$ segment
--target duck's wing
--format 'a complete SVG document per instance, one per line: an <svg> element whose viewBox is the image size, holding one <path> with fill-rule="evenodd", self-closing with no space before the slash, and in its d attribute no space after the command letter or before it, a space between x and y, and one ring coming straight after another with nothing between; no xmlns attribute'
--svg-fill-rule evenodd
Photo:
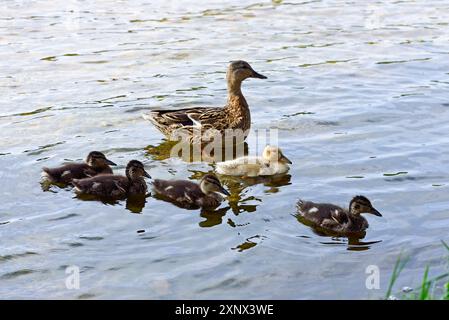
<svg viewBox="0 0 449 320"><path fill-rule="evenodd" d="M60 183L68 183L72 181L72 179L79 179L84 178L89 176L85 174L85 170L89 169L89 165L82 163L70 163L68 164L54 168L49 168L45 167L42 169L44 174L43 175L44 177L53 182Z"/></svg>
<svg viewBox="0 0 449 320"><path fill-rule="evenodd" d="M298 200L297 205L297 210L300 215L309 220L317 224L321 225L324 221L329 220L329 222L334 222L340 224L344 224L348 222L347 214L344 209L332 204L322 203L316 203L309 201Z"/></svg>
<svg viewBox="0 0 449 320"><path fill-rule="evenodd" d="M245 156L234 159L216 163L216 171L218 174L238 176L246 175L250 172L255 174L252 175L257 175L259 172L261 167L260 165L260 161L257 157Z"/></svg>
<svg viewBox="0 0 449 320"><path fill-rule="evenodd" d="M195 126L201 126L205 125L210 124L217 120L219 114L223 112L223 108L215 107L196 107L194 108L190 108L174 110L153 110L148 113L143 115L144 118L150 121L158 127L170 127L173 129L182 127Z"/></svg>
<svg viewBox="0 0 449 320"><path fill-rule="evenodd" d="M88 194L96 196L105 197L121 197L126 195L129 187L129 183L127 178L123 176L113 175L99 175L91 178L78 179L74 179L72 182L75 188L76 192L84 194Z"/></svg>
<svg viewBox="0 0 449 320"><path fill-rule="evenodd" d="M155 192L160 195L171 200L181 204L195 204L197 199L204 196L198 184L185 180L167 180L155 179L153 182L153 187Z"/></svg>
<svg viewBox="0 0 449 320"><path fill-rule="evenodd" d="M333 206L333 208L330 208L331 212L330 216L332 220L341 225L348 223L349 219L347 213L342 209L336 206Z"/></svg>

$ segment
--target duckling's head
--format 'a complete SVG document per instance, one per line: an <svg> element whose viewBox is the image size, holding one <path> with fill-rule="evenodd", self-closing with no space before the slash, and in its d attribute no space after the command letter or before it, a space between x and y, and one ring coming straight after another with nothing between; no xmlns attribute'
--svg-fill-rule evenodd
<svg viewBox="0 0 449 320"><path fill-rule="evenodd" d="M217 192L229 196L230 194L221 184L217 177L213 174L207 174L201 179L200 186L201 190L205 195L209 194L213 192Z"/></svg>
<svg viewBox="0 0 449 320"><path fill-rule="evenodd" d="M371 203L366 197L359 195L353 198L350 203L349 207L350 213L355 215L359 215L362 213L369 213L380 217L382 216L380 212L373 207Z"/></svg>
<svg viewBox="0 0 449 320"><path fill-rule="evenodd" d="M136 160L132 160L127 164L126 171L126 175L128 179L133 180L143 177L151 178L151 176L145 171L144 166L140 161Z"/></svg>
<svg viewBox="0 0 449 320"><path fill-rule="evenodd" d="M264 149L263 154L264 155L262 155L264 159L269 161L270 162L278 162L286 164L292 164L292 162L284 155L279 147L267 145Z"/></svg>
<svg viewBox="0 0 449 320"><path fill-rule="evenodd" d="M267 77L263 75L256 72L247 62L242 60L237 60L239 61L235 61L231 62L228 68L227 72L227 76L228 82L233 83L239 83L248 78L251 78L266 79Z"/></svg>
<svg viewBox="0 0 449 320"><path fill-rule="evenodd" d="M101 168L111 166L116 166L116 164L108 159L106 157L104 154L98 151L93 151L89 153L87 157L86 162L89 166L96 168Z"/></svg>

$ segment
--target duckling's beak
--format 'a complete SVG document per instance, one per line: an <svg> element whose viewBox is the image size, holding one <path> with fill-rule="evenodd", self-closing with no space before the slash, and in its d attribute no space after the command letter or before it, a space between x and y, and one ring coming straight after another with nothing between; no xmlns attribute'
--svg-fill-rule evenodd
<svg viewBox="0 0 449 320"><path fill-rule="evenodd" d="M220 192L227 196L230 196L230 194L222 185L220 188Z"/></svg>
<svg viewBox="0 0 449 320"><path fill-rule="evenodd" d="M257 71L252 70L252 73L250 77L254 78L263 79L267 79L267 77L263 75L256 72Z"/></svg>
<svg viewBox="0 0 449 320"><path fill-rule="evenodd" d="M147 171L143 170L144 176L151 179L151 177L149 173Z"/></svg>
<svg viewBox="0 0 449 320"><path fill-rule="evenodd" d="M281 161L289 164L292 164L291 160L289 160L286 156L282 154L280 158Z"/></svg>
<svg viewBox="0 0 449 320"><path fill-rule="evenodd" d="M116 164L110 160L109 159L105 159L107 164L112 166L116 166Z"/></svg>
<svg viewBox="0 0 449 320"><path fill-rule="evenodd" d="M376 216L382 217L382 215L379 211L374 208L372 208L372 211L370 213Z"/></svg>

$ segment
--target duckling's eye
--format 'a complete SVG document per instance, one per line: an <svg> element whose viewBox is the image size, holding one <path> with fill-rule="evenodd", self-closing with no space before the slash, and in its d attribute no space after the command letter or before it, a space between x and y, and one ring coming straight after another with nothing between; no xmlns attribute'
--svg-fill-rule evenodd
<svg viewBox="0 0 449 320"><path fill-rule="evenodd" d="M353 207L356 209L360 209L360 205L357 204Z"/></svg>

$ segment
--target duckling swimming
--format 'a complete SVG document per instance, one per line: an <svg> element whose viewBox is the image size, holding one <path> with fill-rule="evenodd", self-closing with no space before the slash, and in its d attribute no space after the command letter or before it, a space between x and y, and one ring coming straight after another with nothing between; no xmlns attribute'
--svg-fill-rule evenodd
<svg viewBox="0 0 449 320"><path fill-rule="evenodd" d="M151 178L151 176L145 171L144 166L140 161L132 160L127 164L126 171L126 176L118 175L98 175L90 178L80 179L74 179L72 182L75 188L75 192L79 194L93 195L93 196L105 198L112 198L116 199L123 198L128 196L145 195L147 191L147 185L143 177Z"/></svg>
<svg viewBox="0 0 449 320"><path fill-rule="evenodd" d="M286 173L289 169L288 164L293 164L282 152L278 147L268 145L264 149L262 156L247 156L223 162L216 163L216 172L223 175L242 176L252 177L261 176L268 176Z"/></svg>
<svg viewBox="0 0 449 320"><path fill-rule="evenodd" d="M52 168L44 167L42 176L46 180L52 183L61 183L66 184L71 183L73 179L80 179L95 176L101 174L112 174L113 172L110 166L116 166L116 164L108 159L104 154L98 151L93 151L88 154L85 163L69 163L60 167Z"/></svg>
<svg viewBox="0 0 449 320"><path fill-rule="evenodd" d="M360 195L355 197L350 201L349 210L346 210L333 204L309 202L300 200L297 204L297 210L300 216L315 226L338 233L358 233L363 232L369 227L367 220L360 214L365 213L369 213L381 217L381 213L373 207L370 201L365 197Z"/></svg>
<svg viewBox="0 0 449 320"><path fill-rule="evenodd" d="M215 175L211 174L206 174L201 180L199 184L194 183L186 180L164 180L158 179L154 180L153 184L155 192L162 198L172 202L181 207L193 209L198 208L213 209L219 206L224 199L219 193L229 196L229 192L223 187Z"/></svg>
<svg viewBox="0 0 449 320"><path fill-rule="evenodd" d="M202 134L206 129L214 129L223 134L226 129L242 129L245 138L250 128L251 122L250 112L248 104L241 91L241 84L245 79L250 78L266 79L266 77L258 73L245 61L233 61L229 66L227 72L228 100L225 108L217 107L201 107L173 110L154 110L142 117L152 122L160 132L161 131L169 140L179 140L180 136L188 138L187 142L192 143L194 129L200 129Z"/></svg>

